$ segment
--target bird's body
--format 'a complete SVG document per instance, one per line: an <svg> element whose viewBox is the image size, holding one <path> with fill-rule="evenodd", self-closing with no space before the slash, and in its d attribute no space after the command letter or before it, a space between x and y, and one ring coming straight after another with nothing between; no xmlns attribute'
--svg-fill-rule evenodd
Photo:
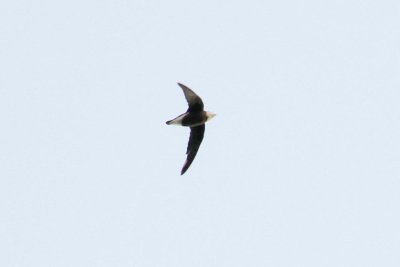
<svg viewBox="0 0 400 267"><path fill-rule="evenodd" d="M182 89L189 106L187 112L171 120L166 122L166 124L171 125L177 125L189 127L191 128L190 136L186 154L187 154L187 159L181 171L182 176L190 166L194 159L196 155L204 136L205 128L205 123L209 120L215 116L215 114L204 110L204 106L202 101L200 97L194 93L191 89L186 86L182 84L178 83L178 84Z"/></svg>
<svg viewBox="0 0 400 267"><path fill-rule="evenodd" d="M199 111L201 112L187 112L178 116L178 117L166 122L169 125L174 124L172 125L177 125L191 127L198 126L203 124L212 117L212 113L204 111Z"/></svg>

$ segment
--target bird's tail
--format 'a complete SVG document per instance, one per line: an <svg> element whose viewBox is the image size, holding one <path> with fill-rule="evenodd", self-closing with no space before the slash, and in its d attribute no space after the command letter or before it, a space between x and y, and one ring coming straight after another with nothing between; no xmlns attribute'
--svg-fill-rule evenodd
<svg viewBox="0 0 400 267"><path fill-rule="evenodd" d="M177 125L182 125L182 121L184 117L187 114L185 113L183 114L182 114L175 118L166 122L167 125L172 125L170 124Z"/></svg>

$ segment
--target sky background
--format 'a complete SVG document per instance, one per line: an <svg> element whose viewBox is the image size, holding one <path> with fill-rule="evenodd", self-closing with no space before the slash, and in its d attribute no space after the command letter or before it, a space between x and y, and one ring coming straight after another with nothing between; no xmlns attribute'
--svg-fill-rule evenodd
<svg viewBox="0 0 400 267"><path fill-rule="evenodd" d="M130 1L20 1L0 2L0 266L58 267L77 266L199 266L303 266L308 267L333 266L400 266L400 100L400 1L337 1L175 1L134 0ZM187 110L187 104L177 82L186 84L202 97L206 109L218 115L207 124L204 140L195 161L184 176L180 176L189 134L188 128L168 126L164 123Z"/></svg>

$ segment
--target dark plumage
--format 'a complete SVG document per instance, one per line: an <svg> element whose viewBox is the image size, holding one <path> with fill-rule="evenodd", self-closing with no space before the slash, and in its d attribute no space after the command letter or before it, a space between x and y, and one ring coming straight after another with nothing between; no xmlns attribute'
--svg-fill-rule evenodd
<svg viewBox="0 0 400 267"><path fill-rule="evenodd" d="M165 123L169 125L172 124L190 127L191 131L186 153L187 154L187 158L183 167L181 171L181 176L185 173L192 163L199 149L201 143L203 139L205 130L205 122L216 115L210 112L204 111L204 105L201 98L188 87L180 83L177 84L182 88L189 107L186 112L171 120Z"/></svg>

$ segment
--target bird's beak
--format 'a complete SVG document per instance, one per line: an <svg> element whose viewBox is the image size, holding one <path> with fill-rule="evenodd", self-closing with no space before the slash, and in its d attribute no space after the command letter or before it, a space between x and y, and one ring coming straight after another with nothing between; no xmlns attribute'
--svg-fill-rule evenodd
<svg viewBox="0 0 400 267"><path fill-rule="evenodd" d="M209 120L216 116L217 115L211 112L207 112L207 114L208 120Z"/></svg>

